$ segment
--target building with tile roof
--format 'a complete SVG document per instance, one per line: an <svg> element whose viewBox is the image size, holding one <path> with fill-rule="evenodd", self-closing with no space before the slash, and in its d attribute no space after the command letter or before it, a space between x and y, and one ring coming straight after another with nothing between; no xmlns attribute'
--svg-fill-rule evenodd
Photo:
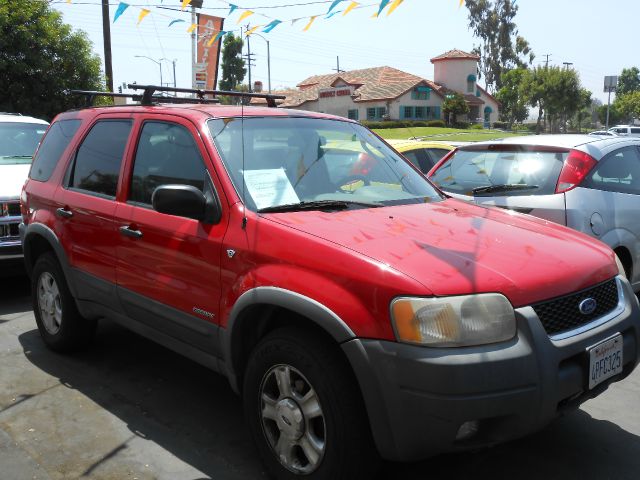
<svg viewBox="0 0 640 480"><path fill-rule="evenodd" d="M498 120L499 104L496 99L477 84L476 77L478 56L455 49L431 59L434 66L434 82L388 66L363 69L309 77L298 84L297 89L275 92L274 93L286 95L286 99L280 102L279 106L333 114L359 120L426 120L443 119L442 104L447 95L453 91L463 94L470 110L467 120L474 122L494 122ZM253 103L260 103L256 98Z"/></svg>

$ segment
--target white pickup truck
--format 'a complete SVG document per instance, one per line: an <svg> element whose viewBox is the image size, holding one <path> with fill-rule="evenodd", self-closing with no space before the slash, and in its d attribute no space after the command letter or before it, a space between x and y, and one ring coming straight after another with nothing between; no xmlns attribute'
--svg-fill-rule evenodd
<svg viewBox="0 0 640 480"><path fill-rule="evenodd" d="M48 126L48 122L36 118L14 114L0 113L0 261L21 258L22 254L18 226L21 220L20 207L20 193L29 171L33 155L40 141Z"/></svg>

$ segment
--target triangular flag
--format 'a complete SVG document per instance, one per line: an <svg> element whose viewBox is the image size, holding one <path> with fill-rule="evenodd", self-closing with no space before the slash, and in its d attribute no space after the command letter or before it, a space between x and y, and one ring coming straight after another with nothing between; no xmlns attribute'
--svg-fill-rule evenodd
<svg viewBox="0 0 640 480"><path fill-rule="evenodd" d="M348 13L359 5L359 3L353 0L345 10L342 16L346 16Z"/></svg>
<svg viewBox="0 0 640 480"><path fill-rule="evenodd" d="M464 2L464 0L460 0L459 4L459 8L463 6Z"/></svg>
<svg viewBox="0 0 640 480"><path fill-rule="evenodd" d="M150 10L146 9L141 9L141 11L138 18L137 25L139 25L142 21L150 12Z"/></svg>
<svg viewBox="0 0 640 480"><path fill-rule="evenodd" d="M120 2L114 15L114 19L113 22L114 24L117 20L124 12L129 6L129 4L122 2Z"/></svg>
<svg viewBox="0 0 640 480"><path fill-rule="evenodd" d="M331 12L337 5L343 1L344 0L334 0L329 9L327 12L327 14L331 13Z"/></svg>
<svg viewBox="0 0 640 480"><path fill-rule="evenodd" d="M187 30L188 33L192 33L196 28L197 26L198 25L194 23L192 24L191 24L189 28Z"/></svg>
<svg viewBox="0 0 640 480"><path fill-rule="evenodd" d="M380 3L378 11L376 16L380 16L379 15L382 11L388 4L390 0L382 0Z"/></svg>
<svg viewBox="0 0 640 480"><path fill-rule="evenodd" d="M300 20L303 18L296 18L291 20L291 24L292 26Z"/></svg>
<svg viewBox="0 0 640 480"><path fill-rule="evenodd" d="M230 8L230 10L228 14L229 15L230 15L238 8L237 5L231 4L229 4Z"/></svg>
<svg viewBox="0 0 640 480"><path fill-rule="evenodd" d="M185 10L185 9L191 2L191 0L184 0L182 1L181 10Z"/></svg>
<svg viewBox="0 0 640 480"><path fill-rule="evenodd" d="M223 36L229 32L225 31L221 31L219 32L218 32L211 43L213 44L214 43L218 40Z"/></svg>
<svg viewBox="0 0 640 480"><path fill-rule="evenodd" d="M216 35L212 35L206 44L209 48L212 45L217 37L217 33Z"/></svg>
<svg viewBox="0 0 640 480"><path fill-rule="evenodd" d="M264 33L268 33L272 31L275 27L281 23L283 23L279 20L274 20L267 24L266 27L261 31Z"/></svg>
<svg viewBox="0 0 640 480"><path fill-rule="evenodd" d="M257 25L246 31L245 36L248 36L255 32L258 28L260 28L265 25Z"/></svg>
<svg viewBox="0 0 640 480"><path fill-rule="evenodd" d="M317 17L318 16L312 16L309 21L307 25L306 25L302 31L308 31L313 23Z"/></svg>
<svg viewBox="0 0 640 480"><path fill-rule="evenodd" d="M254 12L250 10L247 10L243 12L236 23L237 24L241 23L242 21L252 15Z"/></svg>
<svg viewBox="0 0 640 480"><path fill-rule="evenodd" d="M324 17L325 19L329 19L329 18L333 17L333 16L343 12L342 10L337 10L333 12Z"/></svg>
<svg viewBox="0 0 640 480"><path fill-rule="evenodd" d="M185 22L185 20L181 19L175 19L170 22L168 26L171 27L173 24L181 22Z"/></svg>
<svg viewBox="0 0 640 480"><path fill-rule="evenodd" d="M378 12L374 12L371 16L371 18L378 18Z"/></svg>
<svg viewBox="0 0 640 480"><path fill-rule="evenodd" d="M394 0L387 13L387 17L388 16L404 1L402 0Z"/></svg>

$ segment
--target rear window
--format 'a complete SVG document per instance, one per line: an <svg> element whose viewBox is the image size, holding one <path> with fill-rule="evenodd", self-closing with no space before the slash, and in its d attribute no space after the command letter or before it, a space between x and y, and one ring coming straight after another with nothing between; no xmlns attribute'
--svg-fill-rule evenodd
<svg viewBox="0 0 640 480"><path fill-rule="evenodd" d="M73 119L75 120L63 120L55 122L50 128L42 142L42 144L33 162L29 177L33 180L46 182L50 177L61 156L81 124L81 120Z"/></svg>
<svg viewBox="0 0 640 480"><path fill-rule="evenodd" d="M555 193L556 184L564 161L569 152L555 152L531 150L523 150L517 147L512 150L502 148L498 150L459 150L438 169L430 179L445 191L458 194L473 195L474 189L496 185L527 185L531 187L517 190L511 190L500 193L491 193L492 196L501 195L505 196L524 195L543 195Z"/></svg>

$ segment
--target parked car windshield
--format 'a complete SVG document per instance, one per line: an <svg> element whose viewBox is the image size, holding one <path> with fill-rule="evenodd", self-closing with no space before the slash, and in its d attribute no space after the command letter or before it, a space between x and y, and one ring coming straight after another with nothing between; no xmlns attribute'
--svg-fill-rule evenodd
<svg viewBox="0 0 640 480"><path fill-rule="evenodd" d="M506 146L493 150L487 148L458 150L440 166L430 179L443 190L447 192L469 195L479 194L486 195L542 195L554 193L559 175L568 152L555 152ZM501 191L497 186L510 186ZM483 188L493 186L497 188L491 189Z"/></svg>
<svg viewBox="0 0 640 480"><path fill-rule="evenodd" d="M13 122L0 122L0 165L15 164L29 164L40 140L47 128L46 124L23 123Z"/></svg>
<svg viewBox="0 0 640 480"><path fill-rule="evenodd" d="M341 202L358 207L421 203L442 200L441 194L400 156L376 137L372 132L357 124L337 120L288 117L246 117L210 120L209 126L214 142L238 193L245 196L247 207L254 210L272 209L278 206L314 202Z"/></svg>

